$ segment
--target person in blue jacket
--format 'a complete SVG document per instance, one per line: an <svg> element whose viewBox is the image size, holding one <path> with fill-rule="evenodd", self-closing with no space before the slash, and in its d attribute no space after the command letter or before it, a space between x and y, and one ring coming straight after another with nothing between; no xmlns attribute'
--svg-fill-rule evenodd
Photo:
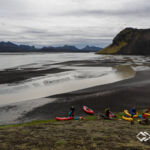
<svg viewBox="0 0 150 150"><path fill-rule="evenodd" d="M135 114L136 116L136 111L135 107L131 108L130 111L131 116L132 118Z"/></svg>
<svg viewBox="0 0 150 150"><path fill-rule="evenodd" d="M70 110L68 114L68 117L74 117L74 114L75 110L74 106L71 106Z"/></svg>

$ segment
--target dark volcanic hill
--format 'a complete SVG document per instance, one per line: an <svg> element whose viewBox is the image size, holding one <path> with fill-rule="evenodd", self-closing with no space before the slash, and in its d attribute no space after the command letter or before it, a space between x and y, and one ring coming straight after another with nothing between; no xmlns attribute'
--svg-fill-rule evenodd
<svg viewBox="0 0 150 150"><path fill-rule="evenodd" d="M116 54L133 55L150 55L150 29L142 29L126 28L117 35L113 40L112 44L105 48L100 51L96 52L99 54Z"/></svg>

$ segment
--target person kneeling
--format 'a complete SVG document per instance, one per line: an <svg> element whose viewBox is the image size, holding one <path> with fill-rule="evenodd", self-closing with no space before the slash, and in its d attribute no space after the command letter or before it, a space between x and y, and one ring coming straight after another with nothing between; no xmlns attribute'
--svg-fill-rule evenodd
<svg viewBox="0 0 150 150"><path fill-rule="evenodd" d="M146 114L144 113L143 112L141 119L139 123L142 124L147 124L145 125L149 124L149 119L148 119Z"/></svg>

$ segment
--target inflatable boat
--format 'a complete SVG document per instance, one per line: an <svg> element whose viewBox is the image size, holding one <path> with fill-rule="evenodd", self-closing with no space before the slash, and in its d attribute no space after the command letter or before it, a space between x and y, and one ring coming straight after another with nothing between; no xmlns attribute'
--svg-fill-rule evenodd
<svg viewBox="0 0 150 150"><path fill-rule="evenodd" d="M122 119L127 121L131 121L129 122L133 121L133 118L122 116Z"/></svg>
<svg viewBox="0 0 150 150"><path fill-rule="evenodd" d="M131 114L127 111L129 110L124 110L124 112L127 116L131 117ZM135 113L137 114L133 116L133 118L137 118L138 117L138 113Z"/></svg>
<svg viewBox="0 0 150 150"><path fill-rule="evenodd" d="M150 116L150 113L143 113L147 116Z"/></svg>
<svg viewBox="0 0 150 150"><path fill-rule="evenodd" d="M75 118L72 117L56 117L56 120L61 121L70 120Z"/></svg>
<svg viewBox="0 0 150 150"><path fill-rule="evenodd" d="M88 114L93 115L94 113L94 111L86 106L83 106L83 110Z"/></svg>

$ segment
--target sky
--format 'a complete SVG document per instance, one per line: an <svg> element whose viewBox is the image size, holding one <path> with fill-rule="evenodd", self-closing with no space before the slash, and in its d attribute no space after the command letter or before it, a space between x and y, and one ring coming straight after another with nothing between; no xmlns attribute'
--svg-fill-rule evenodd
<svg viewBox="0 0 150 150"><path fill-rule="evenodd" d="M0 41L10 41L19 44L25 44L39 46L61 46L66 44L70 45L74 45L81 48L87 45L93 45L101 47L104 47L111 43L113 38L122 30L127 27L140 28L150 28L150 0L0 0Z"/></svg>

